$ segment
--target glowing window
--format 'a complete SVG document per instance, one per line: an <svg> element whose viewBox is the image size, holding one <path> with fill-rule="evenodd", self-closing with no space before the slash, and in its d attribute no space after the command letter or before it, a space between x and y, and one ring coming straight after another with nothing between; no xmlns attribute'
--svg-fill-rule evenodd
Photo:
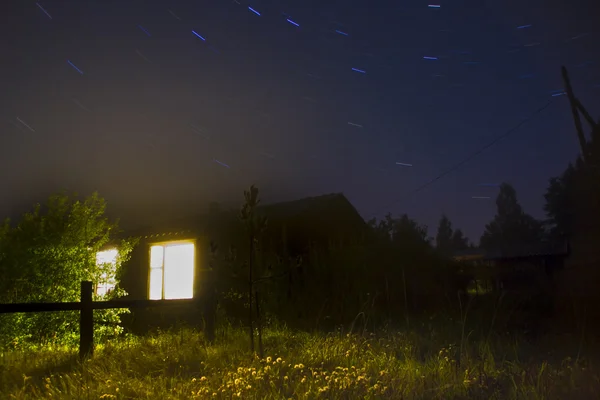
<svg viewBox="0 0 600 400"><path fill-rule="evenodd" d="M167 299L184 299L193 297L194 268L195 260L195 245L191 242L174 242L150 246L150 252L149 296L150 300Z"/></svg>
<svg viewBox="0 0 600 400"><path fill-rule="evenodd" d="M114 290L116 283L115 275L116 271L116 264L118 253L118 249L110 249L96 253L96 263L102 271L99 281L96 284L95 293L100 296L104 296Z"/></svg>

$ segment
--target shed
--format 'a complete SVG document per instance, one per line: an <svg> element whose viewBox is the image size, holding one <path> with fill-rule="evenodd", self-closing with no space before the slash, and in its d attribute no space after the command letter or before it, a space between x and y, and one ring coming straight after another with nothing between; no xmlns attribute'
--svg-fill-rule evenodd
<svg viewBox="0 0 600 400"><path fill-rule="evenodd" d="M454 259L471 265L476 276L484 276L492 279L497 289L512 289L517 290L524 287L531 287L531 280L535 277L541 277L548 282L552 282L556 272L563 269L567 258L570 254L570 245L566 240L556 242L544 242L514 247L508 251L487 252L480 249L470 250L455 254Z"/></svg>
<svg viewBox="0 0 600 400"><path fill-rule="evenodd" d="M239 210L220 211L213 203L209 212L202 215L165 222L142 228L123 232L123 237L138 237L140 241L131 254L131 258L124 267L121 285L132 299L168 299L201 297L207 290L205 284L210 281L210 246L216 244L221 248L245 242L244 227L238 218ZM325 247L331 244L358 240L366 234L368 228L361 216L343 194L338 193L260 206L256 213L268 217L268 227L263 239L271 251L292 256L308 255L310 246ZM177 314L170 309L171 316Z"/></svg>

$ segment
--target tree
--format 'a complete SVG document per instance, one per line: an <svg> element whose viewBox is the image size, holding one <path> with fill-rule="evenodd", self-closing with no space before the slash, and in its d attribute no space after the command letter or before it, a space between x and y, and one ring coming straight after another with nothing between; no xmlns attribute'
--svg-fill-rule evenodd
<svg viewBox="0 0 600 400"><path fill-rule="evenodd" d="M562 236L570 236L573 234L575 219L575 180L577 171L572 163L566 169L559 177L554 177L549 180L549 185L544 196L546 201L544 209L548 218L548 223L550 230L550 236L554 238Z"/></svg>
<svg viewBox="0 0 600 400"><path fill-rule="evenodd" d="M453 233L452 224L448 217L444 213L440 220L436 236L436 247L438 251L442 254L446 256L450 256L453 252Z"/></svg>
<svg viewBox="0 0 600 400"><path fill-rule="evenodd" d="M249 246L248 269L248 291L249 313L249 331L251 350L254 354L254 335L253 312L253 301L256 297L256 308L259 338L259 347L260 357L263 358L262 333L260 322L260 309L258 299L258 292L255 292L255 287L254 264L256 257L256 245L260 237L265 230L267 225L267 218L263 216L257 216L256 209L260 201L258 195L258 190L253 184L248 191L244 191L245 202L241 209L240 216L241 221L243 222L248 234Z"/></svg>
<svg viewBox="0 0 600 400"><path fill-rule="evenodd" d="M122 266L128 259L136 240L122 240L118 245L119 252L115 266L97 265L96 254L112 242L119 223L109 221L104 215L107 203L95 193L82 201L63 194L51 196L44 207L37 204L32 212L24 214L20 222L13 226L7 219L0 230L0 302L57 302L80 301L80 281L89 280L99 283L108 269L112 269L118 282ZM75 340L78 335L78 312L11 314L0 316L0 336L6 344L15 344L28 339L32 341L56 341ZM125 310L104 310L93 313L97 320L95 337L101 339L121 332L119 314ZM125 292L118 287L106 297L113 298L121 296Z"/></svg>
<svg viewBox="0 0 600 400"><path fill-rule="evenodd" d="M467 250L467 249L471 248L471 246L467 237L465 237L461 229L456 229L453 234L451 240L451 247L453 251L453 253L459 251Z"/></svg>
<svg viewBox="0 0 600 400"><path fill-rule="evenodd" d="M436 248L442 256L448 257L459 251L465 250L469 248L469 242L460 229L453 230L451 221L444 213L440 220L436 237Z"/></svg>
<svg viewBox="0 0 600 400"><path fill-rule="evenodd" d="M572 237L576 231L582 229L594 232L600 224L600 213L596 212L600 199L600 120L591 136L591 140L587 144L587 155L585 160L579 157L565 169L560 176L551 178L545 196L546 202L544 209L548 218L548 223L552 237Z"/></svg>
<svg viewBox="0 0 600 400"><path fill-rule="evenodd" d="M515 189L510 184L504 183L500 187L500 191L496 199L497 213L492 221L486 225L485 230L480 240L480 247L488 251L495 252L506 252L529 245L537 243L544 238L544 230L541 222L524 212L518 201Z"/></svg>
<svg viewBox="0 0 600 400"><path fill-rule="evenodd" d="M404 214L396 219L391 219L390 215L386 216L387 223L391 228L391 239L394 244L403 248L409 247L413 249L418 248L431 248L431 240L428 236L428 227L420 224L413 219L409 218L407 214Z"/></svg>

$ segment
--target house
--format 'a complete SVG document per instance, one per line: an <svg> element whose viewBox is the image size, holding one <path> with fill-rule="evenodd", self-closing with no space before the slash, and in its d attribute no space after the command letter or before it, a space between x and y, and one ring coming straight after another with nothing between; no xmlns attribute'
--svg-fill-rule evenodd
<svg viewBox="0 0 600 400"><path fill-rule="evenodd" d="M248 243L243 224L238 219L239 210L221 211L214 203L208 212L202 215L158 224L153 226L125 232L125 237L138 237L140 241L131 254L131 258L124 267L121 284L131 299L177 299L198 297L210 290L204 285L211 281L210 270L211 244L225 250L228 246ZM310 248L324 248L331 244L359 240L367 231L367 225L357 211L342 193L337 193L257 207L257 213L268 218L268 225L262 239L269 251L292 257L301 256L308 257ZM98 255L99 259L109 259L116 254L114 247ZM110 283L115 281L107 278L109 285L98 285L97 294L110 291Z"/></svg>

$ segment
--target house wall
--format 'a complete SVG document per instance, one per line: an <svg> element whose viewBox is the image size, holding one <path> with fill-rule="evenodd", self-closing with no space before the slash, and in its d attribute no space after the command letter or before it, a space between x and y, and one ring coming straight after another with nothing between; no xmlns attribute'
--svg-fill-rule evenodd
<svg viewBox="0 0 600 400"><path fill-rule="evenodd" d="M218 246L217 262L222 262L230 246L236 247L238 251L237 264L247 260L248 240L247 233L236 212L214 212L203 217L202 221L192 221L187 225L193 233L181 235L167 235L143 237L134 250L130 261L126 267L122 282L123 286L132 299L148 299L149 252L150 244L170 240L197 239L195 297L204 297L201 302L214 303L210 294L221 281L214 281L220 269L212 273L209 268L211 241ZM263 210L268 219L268 228L262 239L263 250L283 256L308 255L310 245L327 248L331 242L337 243L358 241L367 230L367 226L355 209L342 195L291 215L283 208L271 213L268 205ZM144 331L153 326L171 326L176 321L194 324L201 324L202 312L196 308L184 310L139 310L132 314L129 325L135 330ZM303 280L295 274L289 276L290 286L300 284ZM225 279L224 284L228 286L230 282ZM205 315L211 310L204 310ZM308 262L306 257L303 262Z"/></svg>
<svg viewBox="0 0 600 400"><path fill-rule="evenodd" d="M308 256L310 247L315 246L326 250L331 244L336 245L348 244L353 245L366 236L368 228L366 224L353 206L342 196L337 196L318 206L313 207L290 217L280 216L270 216L267 212L268 224L265 240L278 250L285 243L287 250L291 256L301 255Z"/></svg>
<svg viewBox="0 0 600 400"><path fill-rule="evenodd" d="M194 290L194 297L200 294L202 290L201 283L208 267L209 254L210 249L205 236L198 232L191 231L186 233L174 234L149 235L141 238L139 243L133 250L131 254L131 258L124 267L124 272L121 284L123 288L127 291L129 299L148 299L149 292L150 247L154 244L173 241L192 240L195 242L195 267Z"/></svg>
<svg viewBox="0 0 600 400"><path fill-rule="evenodd" d="M121 284L128 294L129 299L149 299L149 291L150 247L154 244L163 242L185 240L195 240L195 260L194 293L194 298L201 298L200 308L196 305L192 306L170 307L166 309L137 309L124 316L123 320L125 328L137 333L143 333L156 328L167 328L182 323L188 325L202 327L203 323L205 295L210 287L209 272L210 246L205 236L199 232L190 231L186 233L176 234L149 235L141 238L139 243L132 252L130 261L124 266L124 274Z"/></svg>

